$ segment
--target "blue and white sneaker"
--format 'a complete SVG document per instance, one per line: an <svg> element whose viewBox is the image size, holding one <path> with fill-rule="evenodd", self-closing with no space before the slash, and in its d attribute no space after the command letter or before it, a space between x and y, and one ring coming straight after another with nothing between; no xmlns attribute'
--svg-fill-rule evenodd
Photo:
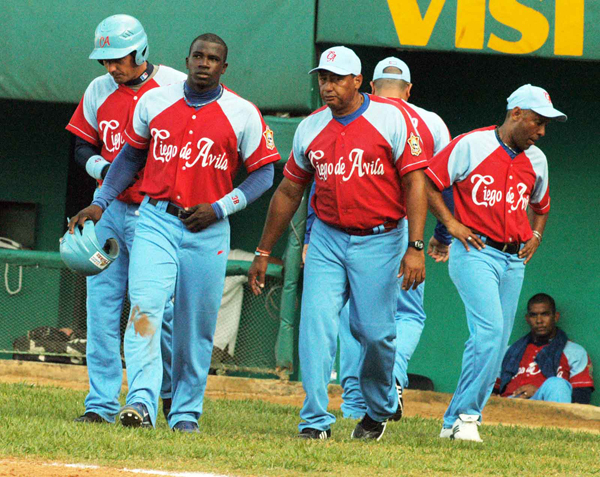
<svg viewBox="0 0 600 477"><path fill-rule="evenodd" d="M172 429L174 432L189 433L200 433L199 427L197 423L192 421L178 421Z"/></svg>
<svg viewBox="0 0 600 477"><path fill-rule="evenodd" d="M152 424L150 420L148 411L145 405L141 403L134 403L122 407L119 413L119 420L122 425L126 427L152 427Z"/></svg>

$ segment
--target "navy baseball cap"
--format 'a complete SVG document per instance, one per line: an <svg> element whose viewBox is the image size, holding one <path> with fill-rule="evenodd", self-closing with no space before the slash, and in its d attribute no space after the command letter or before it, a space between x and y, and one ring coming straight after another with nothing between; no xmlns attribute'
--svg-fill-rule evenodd
<svg viewBox="0 0 600 477"><path fill-rule="evenodd" d="M507 99L507 110L511 110L515 107L532 110L542 116L548 118L554 119L560 122L565 122L568 116L554 108L549 94L543 88L534 86L527 84L520 87L511 94Z"/></svg>

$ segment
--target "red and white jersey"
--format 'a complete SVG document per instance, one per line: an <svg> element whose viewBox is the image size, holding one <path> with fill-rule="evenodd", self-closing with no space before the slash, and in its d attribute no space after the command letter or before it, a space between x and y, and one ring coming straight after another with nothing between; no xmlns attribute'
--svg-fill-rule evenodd
<svg viewBox="0 0 600 477"><path fill-rule="evenodd" d="M447 126L440 116L432 112L419 107L404 100L395 98L387 98L398 103L406 110L411 120L412 125L421 138L423 145L423 149L427 157L431 158L449 144L452 139L449 130Z"/></svg>
<svg viewBox="0 0 600 477"><path fill-rule="evenodd" d="M369 95L370 103L362 115L345 125L334 119L331 110L327 107L320 108L301 122L294 136L293 149L284 169L284 174L289 180L303 184L308 183L314 175L316 186L315 193L311 204L317 216L326 223L343 228L372 228L385 222L398 220L406 216L406 209L402 195L401 178L404 174L427 167L427 158L423 151L422 144L405 110L387 99Z"/></svg>
<svg viewBox="0 0 600 477"><path fill-rule="evenodd" d="M556 376L564 379L570 382L573 388L594 387L594 383L592 373L592 365L588 355L583 347L571 341L568 341L560 358L559 365ZM507 385L505 391L502 396L506 397L512 395L515 390L524 385L531 384L539 388L547 378L542 373L535 359L540 351L547 345L538 346L532 343L527 346L520 363L518 372Z"/></svg>
<svg viewBox="0 0 600 477"><path fill-rule="evenodd" d="M70 121L66 129L84 140L101 149L101 155L107 162L112 162L119 152L125 142L125 129L133 114L134 108L138 101L147 91L162 86L184 81L187 75L164 65L157 65L155 74L143 83L139 89L135 90L124 85L118 85L109 73L95 79L91 82ZM143 196L139 192L141 180L119 195L118 199L127 203L141 203ZM143 171L138 174L142 177Z"/></svg>
<svg viewBox="0 0 600 477"><path fill-rule="evenodd" d="M453 184L453 193L455 205L455 217L463 224L499 242L525 242L533 236L527 215L528 204L537 214L549 213L550 203L548 176L548 167L546 157L538 147L532 146L512 159L496 138L495 125L466 133L456 138L445 148L431 160L428 168L425 172L441 191Z"/></svg>
<svg viewBox="0 0 600 477"><path fill-rule="evenodd" d="M126 142L137 149L149 149L141 191L152 198L169 201L183 207L214 202L233 190L233 179L242 162L249 173L267 164L278 161L280 157L273 140L273 131L268 128L256 106L223 86L223 93L218 99L198 109L188 106L184 98L184 83L180 83L151 91L139 101L132 120L126 130Z"/></svg>

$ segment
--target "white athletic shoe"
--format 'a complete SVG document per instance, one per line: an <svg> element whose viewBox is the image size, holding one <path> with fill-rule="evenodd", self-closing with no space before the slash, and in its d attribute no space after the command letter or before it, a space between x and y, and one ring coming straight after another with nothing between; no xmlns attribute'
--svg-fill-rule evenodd
<svg viewBox="0 0 600 477"><path fill-rule="evenodd" d="M483 442L479 435L478 428L480 424L478 415L474 415L460 414L458 419L453 424L449 438L456 440L464 440L478 442Z"/></svg>
<svg viewBox="0 0 600 477"><path fill-rule="evenodd" d="M452 435L452 428L442 428L439 437L442 438L450 438Z"/></svg>

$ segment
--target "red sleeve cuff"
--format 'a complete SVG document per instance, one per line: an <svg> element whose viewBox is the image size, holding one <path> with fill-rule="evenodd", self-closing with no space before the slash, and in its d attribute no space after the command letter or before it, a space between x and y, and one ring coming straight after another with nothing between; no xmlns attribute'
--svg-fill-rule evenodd
<svg viewBox="0 0 600 477"><path fill-rule="evenodd" d="M403 166L399 172L401 177L413 171L421 169L424 169L428 167L428 162L425 158L423 160L410 164Z"/></svg>
<svg viewBox="0 0 600 477"><path fill-rule="evenodd" d="M245 166L248 173L250 173L270 163L278 162L281 159L279 153L275 151L257 159L250 158L245 162Z"/></svg>
<svg viewBox="0 0 600 477"><path fill-rule="evenodd" d="M100 147L100 143L95 135L91 135L91 133L87 132L71 123L69 123L65 129L89 143L97 147Z"/></svg>
<svg viewBox="0 0 600 477"><path fill-rule="evenodd" d="M128 144L137 149L149 149L149 139L143 138L136 134L132 130L128 129L125 132L125 139Z"/></svg>
<svg viewBox="0 0 600 477"><path fill-rule="evenodd" d="M293 182L300 184L306 184L310 182L313 177L313 174L306 173L297 167L290 167L290 163L294 159L289 159L283 171L284 176Z"/></svg>
<svg viewBox="0 0 600 477"><path fill-rule="evenodd" d="M440 179L430 167L428 167L424 172L433 182L436 186L440 192L444 190L446 188L444 184Z"/></svg>
<svg viewBox="0 0 600 477"><path fill-rule="evenodd" d="M543 215L548 213L550 210L550 201L548 200L546 204L536 204L530 203L529 205L533 211L539 215Z"/></svg>

